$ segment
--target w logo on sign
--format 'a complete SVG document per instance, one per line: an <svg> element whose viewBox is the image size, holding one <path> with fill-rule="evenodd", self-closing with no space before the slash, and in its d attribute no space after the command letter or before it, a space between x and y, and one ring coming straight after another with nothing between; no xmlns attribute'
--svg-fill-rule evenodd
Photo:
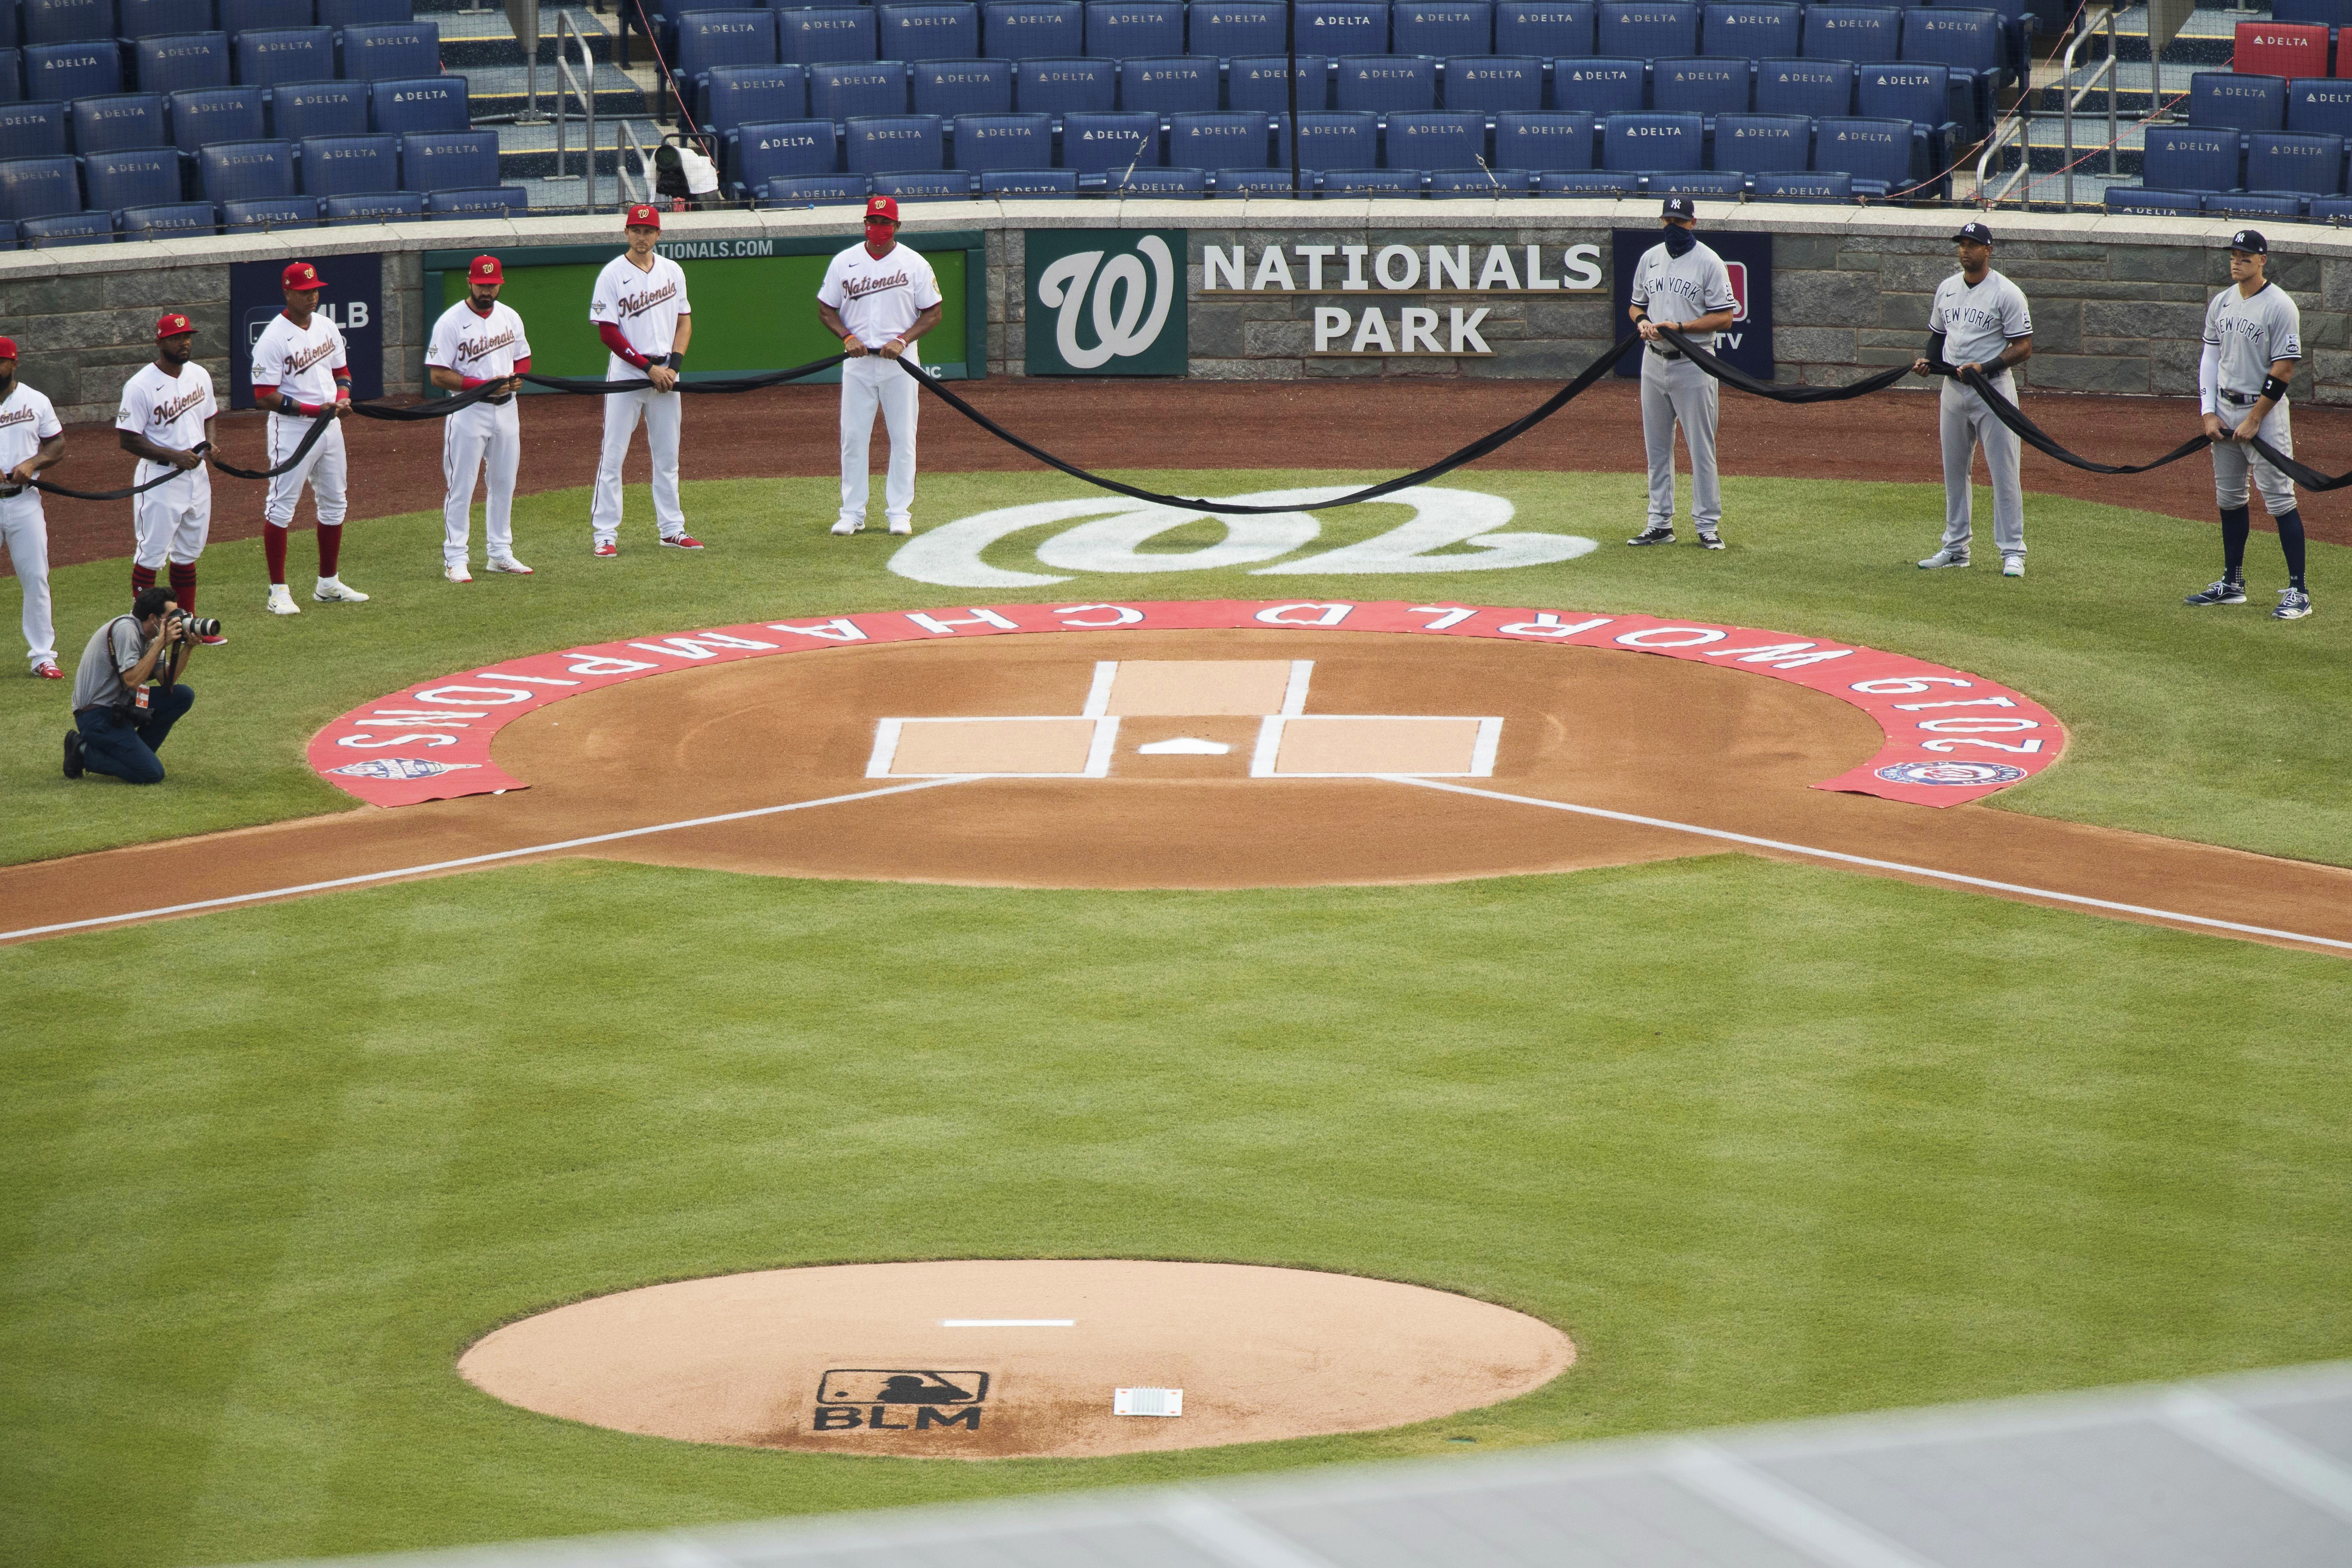
<svg viewBox="0 0 2352 1568"><path fill-rule="evenodd" d="M1026 363L1029 374L1183 374L1186 368L1188 331L1182 254L1187 239L1183 231L1031 231L1024 237L1029 298L1026 303Z"/></svg>

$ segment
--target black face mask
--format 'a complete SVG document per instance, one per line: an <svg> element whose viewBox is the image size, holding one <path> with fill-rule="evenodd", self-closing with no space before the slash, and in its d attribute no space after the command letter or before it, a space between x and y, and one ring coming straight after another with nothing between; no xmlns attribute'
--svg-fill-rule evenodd
<svg viewBox="0 0 2352 1568"><path fill-rule="evenodd" d="M1664 242L1670 257L1677 258L1689 253L1697 244L1695 232L1678 225L1669 225L1664 227Z"/></svg>

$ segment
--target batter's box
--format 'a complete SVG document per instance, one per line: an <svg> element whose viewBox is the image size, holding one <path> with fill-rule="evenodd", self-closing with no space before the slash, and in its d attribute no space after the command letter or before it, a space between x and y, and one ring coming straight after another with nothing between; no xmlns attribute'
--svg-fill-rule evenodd
<svg viewBox="0 0 2352 1568"><path fill-rule="evenodd" d="M879 721L866 777L893 778L988 775L1100 779L1107 776L1117 741L1118 720L1115 717L989 717L982 718L887 718Z"/></svg>
<svg viewBox="0 0 2352 1568"><path fill-rule="evenodd" d="M1491 777L1503 720L1498 717L1419 717L1339 715L1275 715L1263 719L1252 762L1251 777L1323 778L1397 775L1436 777Z"/></svg>

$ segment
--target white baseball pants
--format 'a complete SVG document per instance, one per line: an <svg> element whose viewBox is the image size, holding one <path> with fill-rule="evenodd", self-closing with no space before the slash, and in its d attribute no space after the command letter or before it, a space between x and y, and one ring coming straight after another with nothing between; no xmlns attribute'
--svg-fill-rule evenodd
<svg viewBox="0 0 2352 1568"><path fill-rule="evenodd" d="M869 503L870 433L878 406L891 447L885 488L886 518L891 525L910 520L916 473L919 384L883 355L873 354L844 361L840 417L841 520L863 523Z"/></svg>
<svg viewBox="0 0 2352 1568"><path fill-rule="evenodd" d="M2021 465L2022 446L2018 436L1996 417L1979 394L1956 379L1946 378L1940 390L1939 427L1948 518L1941 542L1944 549L1967 552L1972 534L1972 467L1976 449L1981 446L1993 494L1995 542L2002 556L2024 554ZM2014 377L2006 369L1987 377L1992 387L2015 403Z"/></svg>
<svg viewBox="0 0 2352 1568"><path fill-rule="evenodd" d="M1721 498L1715 454L1719 395L1717 384L1685 357L1670 361L1645 346L1642 352L1641 405L1648 475L1648 525L1652 530L1671 528L1675 509L1674 435L1679 424L1689 456L1693 479L1692 517L1701 531L1715 531L1721 520Z"/></svg>
<svg viewBox="0 0 2352 1568"><path fill-rule="evenodd" d="M2247 444L2218 441L2210 446L2218 508L2226 510L2249 505L2249 477L2261 493L2267 513L2273 518L2297 508L2293 481ZM2284 456L2294 457L2292 431L2287 402L2282 401L2273 407L2258 429L2259 437ZM2217 410L2225 426L2233 430L2252 410L2252 403L2234 403L2225 396L2217 402Z"/></svg>
<svg viewBox="0 0 2352 1568"><path fill-rule="evenodd" d="M592 526L596 543L615 542L623 515L622 468L637 422L644 419L652 468L651 490L658 531L662 538L675 538L687 531L679 497L678 460L682 410L682 395L657 393L650 388L604 395L602 452L593 491Z"/></svg>
<svg viewBox="0 0 2352 1568"><path fill-rule="evenodd" d="M163 568L167 560L185 564L197 561L208 541L211 495L208 468L201 465L167 483L133 497L134 563L151 571ZM154 476L149 464L142 463L134 472L134 483Z"/></svg>
<svg viewBox="0 0 2352 1568"><path fill-rule="evenodd" d="M16 496L0 498L0 546L5 548L23 592L21 627L27 645L29 666L56 661L56 653L45 515L39 492L28 489Z"/></svg>
<svg viewBox="0 0 2352 1568"><path fill-rule="evenodd" d="M282 529L290 526L305 482L313 491L319 524L328 527L341 526L347 509L347 464L345 441L341 421L331 421L320 438L298 467L269 480L265 508L265 521ZM267 443L268 467L274 468L292 454L314 421L306 416L289 417L273 412L268 420Z"/></svg>
<svg viewBox="0 0 2352 1568"><path fill-rule="evenodd" d="M443 550L445 567L467 564L472 500L487 465L486 545L490 560L509 559L513 553L511 514L521 447L518 402L510 400L502 405L477 404L445 419L445 537Z"/></svg>

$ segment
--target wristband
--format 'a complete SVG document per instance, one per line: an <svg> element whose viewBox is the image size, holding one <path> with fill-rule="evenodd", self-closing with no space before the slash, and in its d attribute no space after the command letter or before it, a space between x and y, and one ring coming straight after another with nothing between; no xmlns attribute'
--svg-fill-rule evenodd
<svg viewBox="0 0 2352 1568"><path fill-rule="evenodd" d="M675 370L682 370L685 360L685 353L674 351L666 356L665 363L668 368Z"/></svg>
<svg viewBox="0 0 2352 1568"><path fill-rule="evenodd" d="M295 406L298 413L305 416L315 417L322 412L322 405L314 404L297 403Z"/></svg>
<svg viewBox="0 0 2352 1568"><path fill-rule="evenodd" d="M2276 403L2285 398L2289 386L2288 382L2274 375L2266 375L2262 387L2261 395Z"/></svg>
<svg viewBox="0 0 2352 1568"><path fill-rule="evenodd" d="M461 377L461 390L470 390L489 384L486 379L468 376Z"/></svg>

